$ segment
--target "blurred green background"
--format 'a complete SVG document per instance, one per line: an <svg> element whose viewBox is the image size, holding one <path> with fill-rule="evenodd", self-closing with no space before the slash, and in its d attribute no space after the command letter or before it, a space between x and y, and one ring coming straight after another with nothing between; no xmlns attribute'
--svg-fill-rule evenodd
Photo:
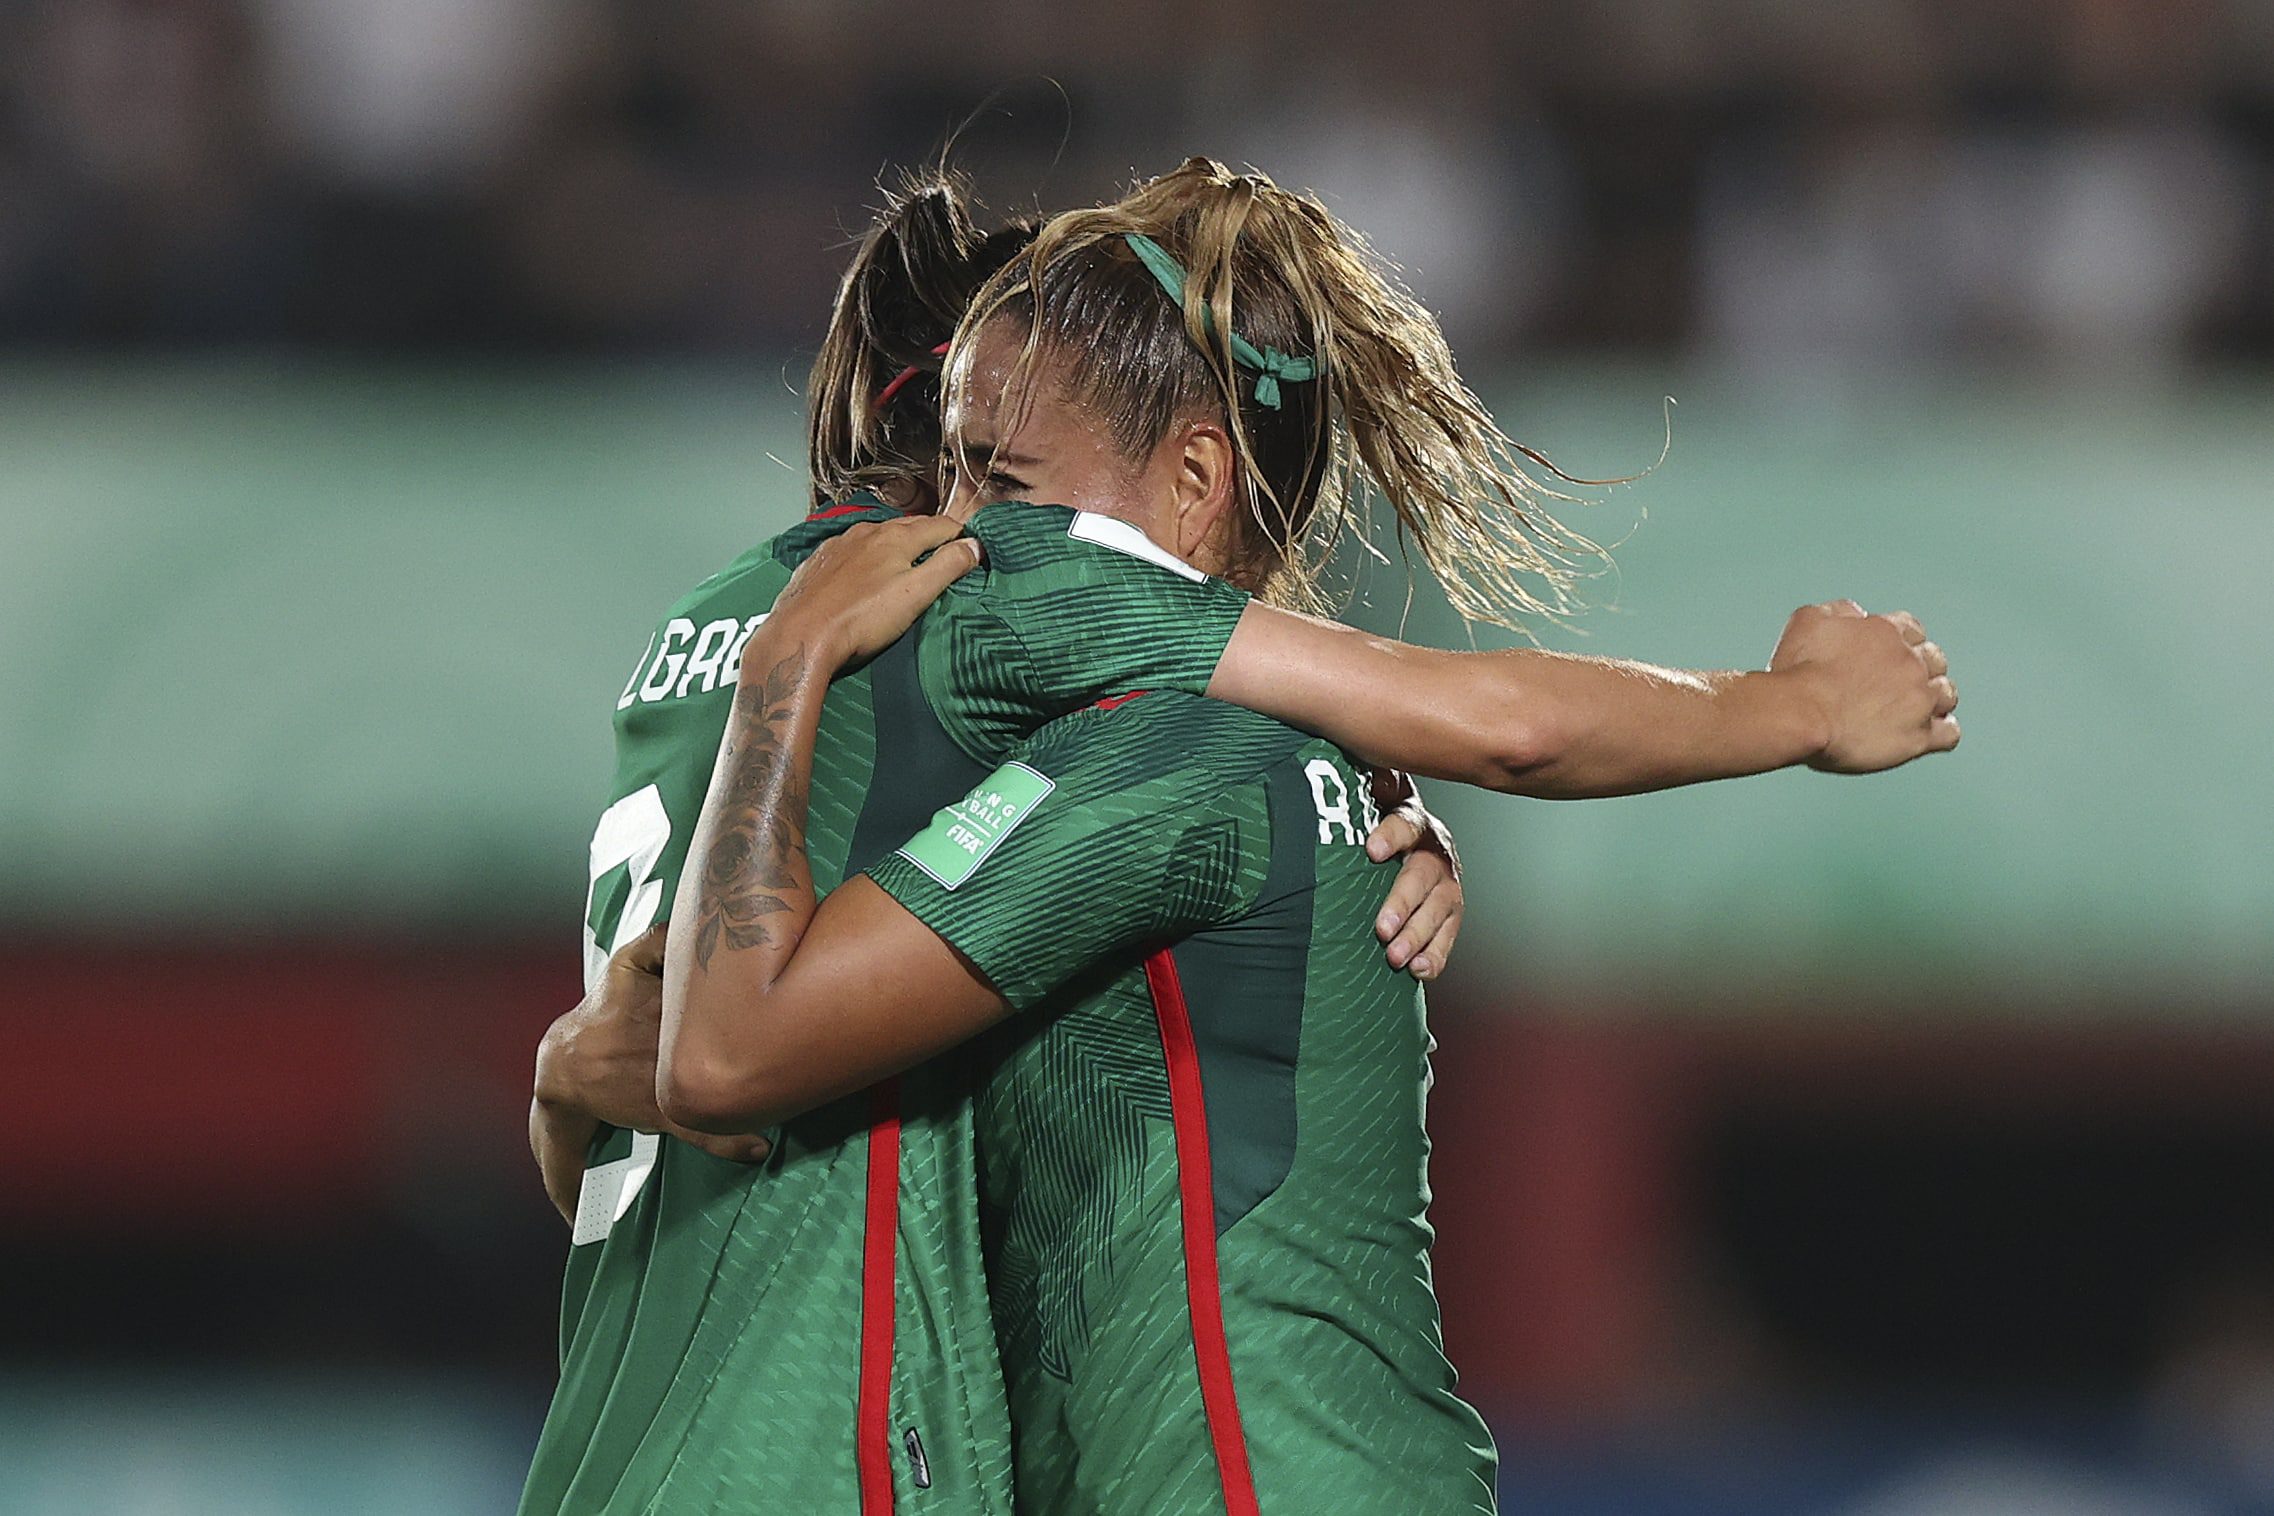
<svg viewBox="0 0 2274 1516"><path fill-rule="evenodd" d="M1977 1004L2026 1007L2123 993L2235 1008L2274 974L2274 810L2259 793L2274 740L2274 651L2258 603L2274 554L2274 388L2255 378L2125 383L1974 373L1801 385L1693 365L1561 363L1485 382L1506 426L1579 475L1631 473L1659 452L1662 395L1677 399L1665 463L1567 517L1618 546L1575 629L1543 628L1547 644L1709 668L1761 664L1792 605L1837 596L1918 612L1953 656L1968 738L1958 754L1863 783L1798 773L1623 802L1553 805L1436 791L1462 842L1478 907L1462 973L1570 991L1649 987L1676 976L1708 1006L1822 985L1831 1004L1966 990ZM663 603L802 509L798 399L778 371L691 363L457 366L240 361L14 363L0 370L0 518L12 523L0 574L1 913L31 925L130 917L153 929L330 932L406 927L470 933L575 921L580 857L608 766L607 708ZM1405 601L1400 577L1376 568L1353 614L1392 629ZM1464 630L1425 595L1405 626L1418 639L1457 644Z"/></svg>
<svg viewBox="0 0 2274 1516"><path fill-rule="evenodd" d="M610 770L609 708L664 606L803 507L798 389L883 170L956 150L997 219L1091 202L1202 151L1313 190L1401 268L1510 432L1579 475L1648 474L1571 514L1618 558L1553 645L1701 667L1761 664L1794 605L1835 595L1917 612L1953 656L1968 737L1957 754L1863 781L1793 773L1639 799L1553 806L1433 789L1468 862L1468 928L1431 1005L1434 1269L1450 1355L1502 1444L1504 1508L1569 1516L2274 1516L2274 808L2258 792L2274 746L2274 647L2258 603L2274 559L2274 7L2261 0L1858 1L1250 1L1045 7L719 0L38 0L0 7L0 1082L10 1134L0 1314L0 1514L107 1516L490 1512L510 1506L553 1385L563 1231L531 1174L521 1132L536 1038L577 996L585 852ZM1363 578L1356 619L1455 644L1464 630L1391 569Z"/></svg>

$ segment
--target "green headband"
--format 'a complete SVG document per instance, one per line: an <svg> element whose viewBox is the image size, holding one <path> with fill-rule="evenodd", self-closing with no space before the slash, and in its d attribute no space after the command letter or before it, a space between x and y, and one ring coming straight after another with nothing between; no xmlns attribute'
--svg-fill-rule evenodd
<svg viewBox="0 0 2274 1516"><path fill-rule="evenodd" d="M1314 358L1287 354L1269 346L1260 347L1234 332L1229 339L1234 361L1258 375L1253 394L1259 404L1274 411L1282 408L1281 381L1302 382L1316 378L1318 368ZM1187 297L1187 274L1180 264L1154 240L1142 234L1125 234L1125 240L1182 311ZM1201 307L1203 328L1213 334L1214 328L1212 312L1205 304Z"/></svg>

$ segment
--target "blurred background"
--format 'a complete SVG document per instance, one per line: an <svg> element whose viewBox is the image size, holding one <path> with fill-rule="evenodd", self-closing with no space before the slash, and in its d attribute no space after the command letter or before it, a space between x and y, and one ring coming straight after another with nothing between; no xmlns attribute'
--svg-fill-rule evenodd
<svg viewBox="0 0 2274 1516"><path fill-rule="evenodd" d="M932 158L951 134L997 208L1063 208L1205 152L1314 188L1408 272L1510 431L1577 474L1623 474L1665 463L1571 518L1620 546L1565 646L1710 667L1760 664L1793 604L1840 595L1916 610L1955 657L1968 738L1959 754L1866 782L1793 774L1639 800L1558 806L1439 793L1469 862L1470 922L1435 1007L1439 1275L1452 1354L1502 1437L1506 1509L1627 1516L2218 1516L2274 1510L2274 689L2262 600L2274 535L2274 5L2260 0L1533 0L1385 7L1334 0L962 8L890 0L16 0L0 23L0 1071L13 1121L0 1276L0 1510L166 1516L507 1510L550 1390L562 1236L521 1146L531 1048L577 989L584 844L607 789L610 702L665 603L801 509L799 385L882 169ZM1392 569L1360 583L1353 616L1446 643L1466 634Z"/></svg>

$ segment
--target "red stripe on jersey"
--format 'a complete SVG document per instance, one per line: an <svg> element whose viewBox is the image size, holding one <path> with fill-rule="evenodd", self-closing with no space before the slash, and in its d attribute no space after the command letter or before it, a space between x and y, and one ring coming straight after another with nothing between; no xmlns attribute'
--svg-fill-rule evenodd
<svg viewBox="0 0 2274 1516"><path fill-rule="evenodd" d="M1120 695L1101 698L1094 702L1092 708L1102 711L1113 711L1149 692L1140 688Z"/></svg>
<svg viewBox="0 0 2274 1516"><path fill-rule="evenodd" d="M1154 1003L1169 1081L1189 1308L1205 1418L1219 1470L1227 1516L1258 1516L1258 1505L1235 1392L1223 1317L1211 1164L1199 1063L1188 1008L1172 953L1164 948L1145 959L1146 980Z"/></svg>
<svg viewBox="0 0 2274 1516"><path fill-rule="evenodd" d="M819 509L811 513L806 519L810 521L826 520L842 515L879 508L875 503L847 502Z"/></svg>
<svg viewBox="0 0 2274 1516"><path fill-rule="evenodd" d="M871 1090L872 1112L868 1149L856 1427L860 1516L890 1516L894 1508L890 1411L894 1346L896 1249L900 1139L899 1080L895 1078L880 1082Z"/></svg>

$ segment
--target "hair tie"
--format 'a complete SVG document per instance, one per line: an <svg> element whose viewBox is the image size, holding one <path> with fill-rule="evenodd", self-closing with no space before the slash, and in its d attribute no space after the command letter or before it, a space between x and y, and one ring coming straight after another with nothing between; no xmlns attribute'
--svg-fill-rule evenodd
<svg viewBox="0 0 2274 1516"><path fill-rule="evenodd" d="M921 366L912 364L906 367L880 390L873 401L873 408L881 413L901 389L923 372ZM941 343L931 350L933 356L945 356L953 345L950 341Z"/></svg>
<svg viewBox="0 0 2274 1516"><path fill-rule="evenodd" d="M1253 393L1258 404L1276 411L1282 406L1281 381L1302 382L1315 379L1319 365L1311 356L1291 355L1269 346L1259 347L1234 331L1229 338L1234 362L1258 375ZM1187 274L1178 261L1149 236L1129 232L1124 239L1182 312L1187 304ZM1201 308L1203 329L1214 334L1213 311L1204 303Z"/></svg>

